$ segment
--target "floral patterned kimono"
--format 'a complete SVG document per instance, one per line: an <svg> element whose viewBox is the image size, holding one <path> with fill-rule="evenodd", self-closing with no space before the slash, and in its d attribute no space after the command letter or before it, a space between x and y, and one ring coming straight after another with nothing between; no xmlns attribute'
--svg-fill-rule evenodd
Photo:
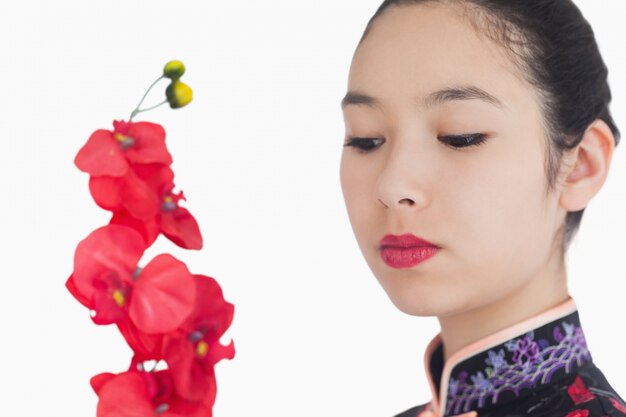
<svg viewBox="0 0 626 417"><path fill-rule="evenodd" d="M498 416L517 417L626 417L626 403L612 388L601 371L594 364L585 339L574 300L570 297L560 305L481 339L465 347L453 355L444 363L441 333L435 336L428 345L424 357L424 363L432 397L431 401L404 411L394 417L494 417Z"/></svg>

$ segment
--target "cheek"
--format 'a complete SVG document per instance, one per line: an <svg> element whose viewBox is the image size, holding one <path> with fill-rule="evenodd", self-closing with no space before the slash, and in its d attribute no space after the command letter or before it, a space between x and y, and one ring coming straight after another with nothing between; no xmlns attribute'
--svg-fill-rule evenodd
<svg viewBox="0 0 626 417"><path fill-rule="evenodd" d="M495 152L483 155L469 162L470 166L457 166L457 177L462 179L458 181L453 193L447 197L455 202L447 204L455 211L449 217L461 220L460 230L468 232L465 240L468 250L467 255L477 264L494 261L508 263L519 261L522 251L533 257L533 250L543 250L543 245L537 239L544 239L547 229L547 218L543 202L544 172L542 156L539 149L526 147L525 151L513 146L494 148ZM461 172L466 173L463 178Z"/></svg>

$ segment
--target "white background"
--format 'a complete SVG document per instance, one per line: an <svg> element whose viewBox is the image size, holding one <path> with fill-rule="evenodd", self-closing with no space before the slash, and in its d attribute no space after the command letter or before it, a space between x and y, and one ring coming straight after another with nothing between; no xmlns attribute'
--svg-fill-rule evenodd
<svg viewBox="0 0 626 417"><path fill-rule="evenodd" d="M2 329L0 414L14 417L42 415L95 416L96 399L88 378L103 371L120 372L127 368L131 353L114 327L93 325L86 310L63 287L71 272L75 245L91 231L107 223L110 214L94 205L87 189L88 176L73 166L74 155L96 128L112 129L111 120L126 118L169 59L182 59L188 68L183 80L194 89L194 101L179 111L163 106L134 119L155 121L165 126L178 186L189 197L186 204L200 224L206 246L200 252L183 250L162 237L146 253L142 263L165 251L186 262L191 271L217 277L228 300L235 304L235 319L224 340L235 339L236 359L217 364L218 392L214 416L389 416L430 399L422 364L425 345L439 331L435 318L410 317L395 309L365 264L350 229L339 185L339 166L344 130L339 102L346 91L348 69L354 48L379 0L255 1L59 1L2 2L0 18L2 88L0 93L2 206L0 219L2 268L0 315ZM569 282L595 362L622 396L626 395L626 368L624 364L626 265L626 152L618 146L607 183L587 209L580 231L569 256ZM592 24L610 73L615 119L626 135L626 52L624 48L626 3L620 0L578 0L579 6ZM165 81L147 98L147 105L161 101Z"/></svg>

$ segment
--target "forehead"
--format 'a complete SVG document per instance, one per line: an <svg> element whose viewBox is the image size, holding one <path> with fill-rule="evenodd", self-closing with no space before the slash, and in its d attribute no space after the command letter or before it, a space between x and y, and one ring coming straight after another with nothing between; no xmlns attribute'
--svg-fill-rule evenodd
<svg viewBox="0 0 626 417"><path fill-rule="evenodd" d="M349 91L358 91L379 98L381 102L422 99L417 101L425 107L427 94L435 90L460 85L472 85L484 90L506 102L531 93L531 87L520 77L518 68L508 57L504 49L486 37L480 35L463 15L460 7L431 3L415 5L392 7L379 16L373 23L369 32L355 52L349 74L348 87Z"/></svg>

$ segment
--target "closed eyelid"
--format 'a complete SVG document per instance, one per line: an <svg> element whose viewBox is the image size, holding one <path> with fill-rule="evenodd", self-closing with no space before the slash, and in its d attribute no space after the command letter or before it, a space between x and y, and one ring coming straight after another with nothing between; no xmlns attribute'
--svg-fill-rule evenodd
<svg viewBox="0 0 626 417"><path fill-rule="evenodd" d="M446 135L438 135L437 139L447 147L457 150L476 147L487 142L490 136L490 135L483 133L470 133L468 134ZM359 153L369 153L373 152L385 143L387 139L374 137L366 137L348 136L344 145L344 147L352 147L358 150ZM372 144L376 142L380 142L377 146Z"/></svg>

